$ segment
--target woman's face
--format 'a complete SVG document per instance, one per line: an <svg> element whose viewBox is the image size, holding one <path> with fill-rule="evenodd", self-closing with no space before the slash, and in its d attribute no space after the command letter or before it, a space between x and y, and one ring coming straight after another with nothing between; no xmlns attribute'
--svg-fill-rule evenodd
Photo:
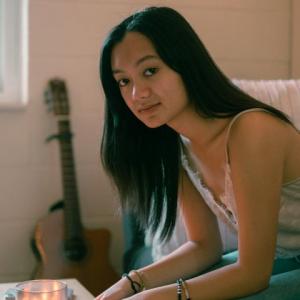
<svg viewBox="0 0 300 300"><path fill-rule="evenodd" d="M182 80L180 75L166 65L158 55L149 39L140 33L132 32L128 32L122 41L113 48L111 60L113 75L119 86L123 98L129 108L137 118L150 128L154 128L166 124L172 127L173 123L177 121L182 112L186 110L189 105L187 94Z"/></svg>

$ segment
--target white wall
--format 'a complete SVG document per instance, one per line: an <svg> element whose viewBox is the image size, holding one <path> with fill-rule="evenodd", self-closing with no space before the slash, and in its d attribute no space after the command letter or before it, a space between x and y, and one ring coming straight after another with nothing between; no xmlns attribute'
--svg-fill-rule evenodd
<svg viewBox="0 0 300 300"><path fill-rule="evenodd" d="M295 32L292 27L291 1L283 0L166 0L148 1L118 0L29 0L29 103L27 109L19 111L0 111L0 281L16 281L28 278L36 263L29 245L30 237L37 220L45 215L50 204L62 196L59 154L56 141L46 145L44 141L47 136L56 132L56 118L47 112L43 100L43 92L49 78L58 76L66 80L69 90L72 127L75 134L74 143L78 183L83 219L85 227L108 227L112 234L112 244L110 251L112 263L117 270L121 270L122 234L116 197L101 167L99 160L99 149L103 110L103 98L98 77L99 50L105 36L112 26L134 9L150 4L155 4L172 6L182 12L197 30L213 56L227 75L231 77L248 78L288 78L292 75L293 61L297 61L298 67L294 74L299 74L299 58L292 50L292 42Z"/></svg>

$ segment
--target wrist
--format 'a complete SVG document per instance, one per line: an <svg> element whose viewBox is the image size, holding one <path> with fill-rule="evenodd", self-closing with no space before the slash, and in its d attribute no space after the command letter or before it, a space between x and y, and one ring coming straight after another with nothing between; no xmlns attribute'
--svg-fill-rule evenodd
<svg viewBox="0 0 300 300"><path fill-rule="evenodd" d="M122 276L122 278L120 280L122 290L126 291L126 295L130 296L134 295L134 291L132 289L130 282L127 278Z"/></svg>
<svg viewBox="0 0 300 300"><path fill-rule="evenodd" d="M131 270L129 273L129 275L133 280L139 284L140 290L138 291L141 291L146 290L146 286L143 272L141 271L135 270Z"/></svg>
<svg viewBox="0 0 300 300"><path fill-rule="evenodd" d="M126 285L126 289L130 290L131 294L131 295L139 293L145 289L144 281L143 280L142 276L139 271L133 270L128 273L130 274L125 273L122 275L122 279L125 283Z"/></svg>

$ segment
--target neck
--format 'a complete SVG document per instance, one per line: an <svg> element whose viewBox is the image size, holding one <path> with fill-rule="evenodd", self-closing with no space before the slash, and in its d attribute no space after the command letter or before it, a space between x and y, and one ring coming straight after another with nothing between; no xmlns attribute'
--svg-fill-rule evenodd
<svg viewBox="0 0 300 300"><path fill-rule="evenodd" d="M186 111L176 118L176 120L172 120L168 125L177 132L182 135L189 139L192 144L196 147L205 149L217 140L222 134L227 127L229 123L231 118L205 118L199 115L195 110L191 109L191 110Z"/></svg>

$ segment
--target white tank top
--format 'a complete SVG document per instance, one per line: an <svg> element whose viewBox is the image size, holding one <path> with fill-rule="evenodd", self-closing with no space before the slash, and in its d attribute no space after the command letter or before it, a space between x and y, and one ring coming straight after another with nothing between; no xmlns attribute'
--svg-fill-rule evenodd
<svg viewBox="0 0 300 300"><path fill-rule="evenodd" d="M231 121L228 127L225 142L226 150L224 194L220 196L220 200L216 199L213 194L205 184L201 176L201 170L197 170L197 164L195 156L191 152L188 146L189 140L182 136L183 148L181 160L183 166L192 182L203 198L206 203L214 213L218 219L223 245L223 251L227 252L237 248L237 236L238 232L237 213L231 177L231 172L228 154L227 143L231 128L234 122L243 114L252 111L267 111L259 108L256 108L243 111L235 116ZM281 194L281 204L279 214L279 219L277 239L276 250L276 258L287 258L300 255L300 177L292 181L282 185Z"/></svg>

